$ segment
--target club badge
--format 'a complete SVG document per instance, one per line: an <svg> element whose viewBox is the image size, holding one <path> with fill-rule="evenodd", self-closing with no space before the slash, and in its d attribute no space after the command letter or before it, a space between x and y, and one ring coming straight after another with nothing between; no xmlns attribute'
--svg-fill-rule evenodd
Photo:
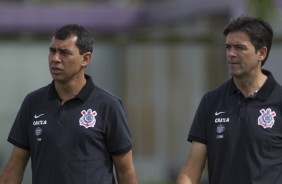
<svg viewBox="0 0 282 184"><path fill-rule="evenodd" d="M84 126L86 129L90 127L94 127L96 123L95 115L96 116L97 116L97 112L96 111L92 111L91 109L86 110L88 111L82 110L84 111L81 111L82 116L79 120L79 122L80 126Z"/></svg>
<svg viewBox="0 0 282 184"><path fill-rule="evenodd" d="M41 127L37 127L35 130L35 133L36 139L38 142L42 141L42 140L41 136L43 131Z"/></svg>
<svg viewBox="0 0 282 184"><path fill-rule="evenodd" d="M35 129L35 134L36 136L40 136L42 133L42 128L38 127Z"/></svg>
<svg viewBox="0 0 282 184"><path fill-rule="evenodd" d="M276 116L276 112L271 110L272 109L268 108L265 110L266 109L261 109L260 112L261 114L258 118L258 125L261 125L264 129L267 128L272 128L272 126L273 126L275 122L274 117Z"/></svg>
<svg viewBox="0 0 282 184"><path fill-rule="evenodd" d="M219 124L216 129L216 132L219 133L219 134L224 132L225 130L225 126L221 124Z"/></svg>

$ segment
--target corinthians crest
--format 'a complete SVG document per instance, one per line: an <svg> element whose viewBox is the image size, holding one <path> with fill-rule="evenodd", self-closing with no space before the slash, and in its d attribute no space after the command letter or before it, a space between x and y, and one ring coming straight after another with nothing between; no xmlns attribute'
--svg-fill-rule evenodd
<svg viewBox="0 0 282 184"><path fill-rule="evenodd" d="M84 126L86 129L90 127L94 127L96 123L96 121L95 117L97 114L97 112L96 111L92 111L91 109L86 110L88 111L82 110L84 111L81 111L82 116L79 120L79 122L80 126Z"/></svg>
<svg viewBox="0 0 282 184"><path fill-rule="evenodd" d="M260 125L264 128L272 128L272 126L273 126L275 122L274 117L276 116L276 112L271 110L272 109L268 108L265 110L266 109L261 109L260 111L261 115L258 118L258 125Z"/></svg>

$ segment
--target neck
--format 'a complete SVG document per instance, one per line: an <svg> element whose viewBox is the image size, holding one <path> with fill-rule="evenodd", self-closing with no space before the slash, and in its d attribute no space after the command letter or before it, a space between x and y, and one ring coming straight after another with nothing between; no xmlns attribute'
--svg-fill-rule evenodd
<svg viewBox="0 0 282 184"><path fill-rule="evenodd" d="M233 79L237 88L242 92L245 97L247 97L251 95L255 92L259 90L263 85L267 79L267 76L262 73L260 73L260 74L253 77L243 78L244 79L240 78L241 79L234 77Z"/></svg>
<svg viewBox="0 0 282 184"><path fill-rule="evenodd" d="M65 83L61 83L57 81L55 81L55 86L56 90L62 101L62 104L68 100L69 100L75 97L80 91L86 83L86 79L84 77L79 80L75 80Z"/></svg>

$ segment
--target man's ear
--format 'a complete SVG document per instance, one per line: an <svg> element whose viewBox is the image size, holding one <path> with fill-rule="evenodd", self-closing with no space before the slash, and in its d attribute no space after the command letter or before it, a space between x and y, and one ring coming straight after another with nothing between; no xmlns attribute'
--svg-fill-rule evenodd
<svg viewBox="0 0 282 184"><path fill-rule="evenodd" d="M267 54L267 47L262 47L262 48L258 50L259 54L259 60L262 61L264 60Z"/></svg>
<svg viewBox="0 0 282 184"><path fill-rule="evenodd" d="M82 66L85 67L89 64L92 58L92 53L91 52L87 52L83 54L82 57Z"/></svg>

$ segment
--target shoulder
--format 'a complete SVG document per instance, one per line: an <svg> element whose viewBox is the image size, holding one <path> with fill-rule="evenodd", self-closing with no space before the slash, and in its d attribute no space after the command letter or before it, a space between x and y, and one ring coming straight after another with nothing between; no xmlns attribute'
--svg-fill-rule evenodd
<svg viewBox="0 0 282 184"><path fill-rule="evenodd" d="M85 76L87 80L86 86L84 88L86 89L83 89L85 94L85 95L83 96L88 97L89 94L91 94L91 98L95 98L95 100L99 100L100 101L101 99L105 101L115 101L120 99L119 97L112 92L100 86L93 82L93 81L91 77L92 76L86 75Z"/></svg>
<svg viewBox="0 0 282 184"><path fill-rule="evenodd" d="M32 91L27 94L25 98L25 101L34 101L43 100L41 99L48 95L49 90L50 86L50 84L49 84L45 86Z"/></svg>
<svg viewBox="0 0 282 184"><path fill-rule="evenodd" d="M201 109L203 108L207 110L208 109L214 108L218 104L223 102L227 100L228 102L228 100L235 89L232 83L233 81L234 80L230 79L226 81L225 81L215 88L211 89L204 94L199 105L200 110Z"/></svg>
<svg viewBox="0 0 282 184"><path fill-rule="evenodd" d="M120 98L112 92L106 89L99 86L95 85L94 92L98 95L107 99L112 100L116 100Z"/></svg>
<svg viewBox="0 0 282 184"><path fill-rule="evenodd" d="M99 86L96 86L95 84L95 88L94 88L92 97L96 99L94 100L100 102L98 103L109 104L107 105L114 104L121 104L122 106L122 102L121 98L112 92Z"/></svg>
<svg viewBox="0 0 282 184"><path fill-rule="evenodd" d="M268 77L266 81L262 87L261 86L260 92L261 90L261 95L263 99L266 99L272 95L276 96L281 98L282 87L275 79L271 72L267 71L268 70L263 70L263 73Z"/></svg>
<svg viewBox="0 0 282 184"><path fill-rule="evenodd" d="M211 89L207 92L206 92L204 96L207 98L207 97L211 98L214 97L212 98L223 97L221 96L227 93L232 92L234 89L235 91L235 86L232 79L228 79L228 80L222 83L218 86L215 88Z"/></svg>

